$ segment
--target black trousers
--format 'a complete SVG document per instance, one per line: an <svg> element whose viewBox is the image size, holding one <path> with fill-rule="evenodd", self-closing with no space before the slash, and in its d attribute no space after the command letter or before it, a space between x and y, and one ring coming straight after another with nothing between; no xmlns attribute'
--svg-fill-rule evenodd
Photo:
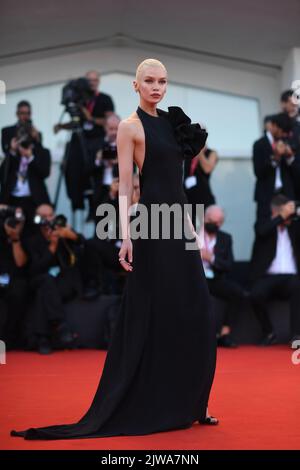
<svg viewBox="0 0 300 470"><path fill-rule="evenodd" d="M49 336L51 333L51 325L55 323L60 323L65 321L65 314L63 304L68 301L71 300L81 293L81 280L79 271L76 266L65 270L56 277L54 277L47 273L37 276L32 280L31 287L35 292L35 297L32 320L33 324L32 329L35 335Z"/></svg>
<svg viewBox="0 0 300 470"><path fill-rule="evenodd" d="M251 302L257 318L261 325L264 335L271 333L273 329L268 313L267 302L272 299L280 299L289 301L290 313L290 327L292 336L299 335L300 333L300 280L297 275L289 274L276 274L274 275L266 275L255 282L251 292Z"/></svg>
<svg viewBox="0 0 300 470"><path fill-rule="evenodd" d="M21 278L11 279L9 286L5 288L0 288L0 339L5 341L8 347L12 347L19 346L22 342L22 324L26 314L28 295L28 286L26 280Z"/></svg>
<svg viewBox="0 0 300 470"><path fill-rule="evenodd" d="M237 283L231 280L227 279L207 279L210 294L219 299L223 300L227 303L224 317L223 321L223 325L231 327L235 322L240 309L241 303L244 297L244 292L241 286Z"/></svg>

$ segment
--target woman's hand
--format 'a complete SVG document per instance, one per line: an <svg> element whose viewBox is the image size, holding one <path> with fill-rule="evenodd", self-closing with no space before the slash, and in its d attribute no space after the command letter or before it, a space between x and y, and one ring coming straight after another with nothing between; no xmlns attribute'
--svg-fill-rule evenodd
<svg viewBox="0 0 300 470"><path fill-rule="evenodd" d="M199 234L195 231L194 230L193 234L196 238L196 242L200 251L201 251L201 250L203 247L203 242L201 238L201 235Z"/></svg>
<svg viewBox="0 0 300 470"><path fill-rule="evenodd" d="M119 261L122 267L127 271L132 271L133 269L132 265L131 264L133 260L133 248L131 239L126 239L122 241L122 244L119 253ZM127 262L126 258L127 256L128 260Z"/></svg>

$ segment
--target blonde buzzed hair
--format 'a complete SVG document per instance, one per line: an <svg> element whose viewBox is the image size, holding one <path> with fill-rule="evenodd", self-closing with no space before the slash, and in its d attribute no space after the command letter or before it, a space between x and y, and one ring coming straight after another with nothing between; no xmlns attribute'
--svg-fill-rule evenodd
<svg viewBox="0 0 300 470"><path fill-rule="evenodd" d="M151 58L147 58L149 59L146 59L139 64L136 70L136 79L137 81L139 77L143 68L148 66L161 67L165 70L165 71L167 75L167 71L166 68L163 63L156 59Z"/></svg>

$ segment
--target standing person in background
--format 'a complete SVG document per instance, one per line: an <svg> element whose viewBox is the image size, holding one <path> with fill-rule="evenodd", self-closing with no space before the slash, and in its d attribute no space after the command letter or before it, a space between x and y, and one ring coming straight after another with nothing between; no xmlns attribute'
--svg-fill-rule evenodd
<svg viewBox="0 0 300 470"><path fill-rule="evenodd" d="M285 91L281 95L281 106L282 112L286 113L292 120L293 122L292 132L292 136L291 136L294 141L294 143L297 148L297 153L300 153L300 118L299 105L293 98L294 91L290 89Z"/></svg>
<svg viewBox="0 0 300 470"><path fill-rule="evenodd" d="M25 100L21 100L17 105L16 113L17 119L17 123L11 126L6 127L2 129L1 134L2 150L5 155L11 153L15 151L15 142L13 139L15 140L22 127L25 131L26 127L29 131L31 137L35 143L42 143L42 136L41 134L32 123L32 108L30 103Z"/></svg>
<svg viewBox="0 0 300 470"><path fill-rule="evenodd" d="M253 165L256 178L254 198L257 204L257 219L268 217L270 214L270 205L273 195L278 194L283 194L291 199L295 199L295 183L300 177L300 157L291 146L287 140L293 127L293 121L286 113L281 113L271 117L268 130L265 135L255 142L253 146Z"/></svg>
<svg viewBox="0 0 300 470"><path fill-rule="evenodd" d="M293 90L289 89L281 94L281 107L282 111L288 115L292 119L293 123L290 139L290 144L293 149L297 155L300 155L300 119L299 104L293 98ZM297 200L300 200L300 178L296 177L294 178L295 192L295 196Z"/></svg>
<svg viewBox="0 0 300 470"><path fill-rule="evenodd" d="M112 98L108 95L99 90L100 80L100 73L94 70L89 70L85 76L94 95L90 100L80 107L81 111L80 127L83 129L83 144L85 147L85 153L74 134L72 139L68 145L72 145L70 153L73 154L67 159L65 170L66 180L68 195L72 202L72 206L73 210L80 209L84 209L84 198L87 198L89 202L89 211L88 220L92 219L94 215L93 194L94 189L92 184L93 182L91 177L93 172L95 159L97 151L103 147L106 120L114 111L114 104ZM72 122L55 124L54 131L56 133L63 129L71 129L74 127Z"/></svg>
<svg viewBox="0 0 300 470"><path fill-rule="evenodd" d="M184 163L184 186L189 204L192 204L192 222L195 227L196 225L196 219L195 204L203 204L205 209L210 205L215 203L216 199L212 192L210 185L210 177L216 166L218 161L218 157L217 152L205 146L198 155L191 160L186 160Z"/></svg>
<svg viewBox="0 0 300 470"><path fill-rule="evenodd" d="M17 125L2 129L2 144L5 151L5 157L0 168L0 182L1 186L0 197L0 202L9 205L22 208L26 218L24 233L30 232L33 228L33 219L36 207L42 204L50 202L45 180L50 175L51 165L51 156L49 150L43 147L41 143L41 135L33 125L31 119L31 108L28 102L23 101L18 104L17 110L18 120Z"/></svg>

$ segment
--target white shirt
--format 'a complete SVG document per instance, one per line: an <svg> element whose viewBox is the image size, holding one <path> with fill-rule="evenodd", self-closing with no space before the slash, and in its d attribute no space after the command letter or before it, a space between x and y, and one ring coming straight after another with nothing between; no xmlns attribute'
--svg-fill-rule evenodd
<svg viewBox="0 0 300 470"><path fill-rule="evenodd" d="M211 270L211 266L213 263L215 258L214 254L214 247L216 243L216 235L212 237L209 237L206 232L205 234L204 232L204 245L205 249L209 251L212 255L213 254L212 261L210 262L203 260L203 265L206 277L208 278L212 278L214 277L214 273L212 269Z"/></svg>
<svg viewBox="0 0 300 470"><path fill-rule="evenodd" d="M281 172L279 162L277 162L274 160L272 160L272 166L276 168L275 181L275 190L281 188L283 185L281 177ZM268 131L267 130L266 135L271 145L272 146L274 142L274 139L270 131ZM292 164L295 158L296 157L292 155L292 156L288 158L284 157L286 161L287 164L290 165Z"/></svg>
<svg viewBox="0 0 300 470"><path fill-rule="evenodd" d="M282 229L281 227L277 227L277 238L276 255L267 271L268 274L297 274L297 267L289 234L287 228L285 227Z"/></svg>
<svg viewBox="0 0 300 470"><path fill-rule="evenodd" d="M17 179L16 184L11 194L16 197L26 197L31 195L28 179L25 175L24 179L17 176ZM28 167L31 162L32 162L34 158L33 154L28 160L27 157L21 157L19 169L19 172L23 163L26 162L27 166L27 170L28 172Z"/></svg>
<svg viewBox="0 0 300 470"><path fill-rule="evenodd" d="M275 168L276 173L275 174L275 189L278 189L282 187L283 186L281 176L280 165L276 162L273 159L272 164ZM272 147L274 140L273 136L269 130L268 132L267 130L266 135Z"/></svg>
<svg viewBox="0 0 300 470"><path fill-rule="evenodd" d="M113 180L113 168L109 166L110 167L106 167L103 172L103 184L106 185L111 185L111 184Z"/></svg>

